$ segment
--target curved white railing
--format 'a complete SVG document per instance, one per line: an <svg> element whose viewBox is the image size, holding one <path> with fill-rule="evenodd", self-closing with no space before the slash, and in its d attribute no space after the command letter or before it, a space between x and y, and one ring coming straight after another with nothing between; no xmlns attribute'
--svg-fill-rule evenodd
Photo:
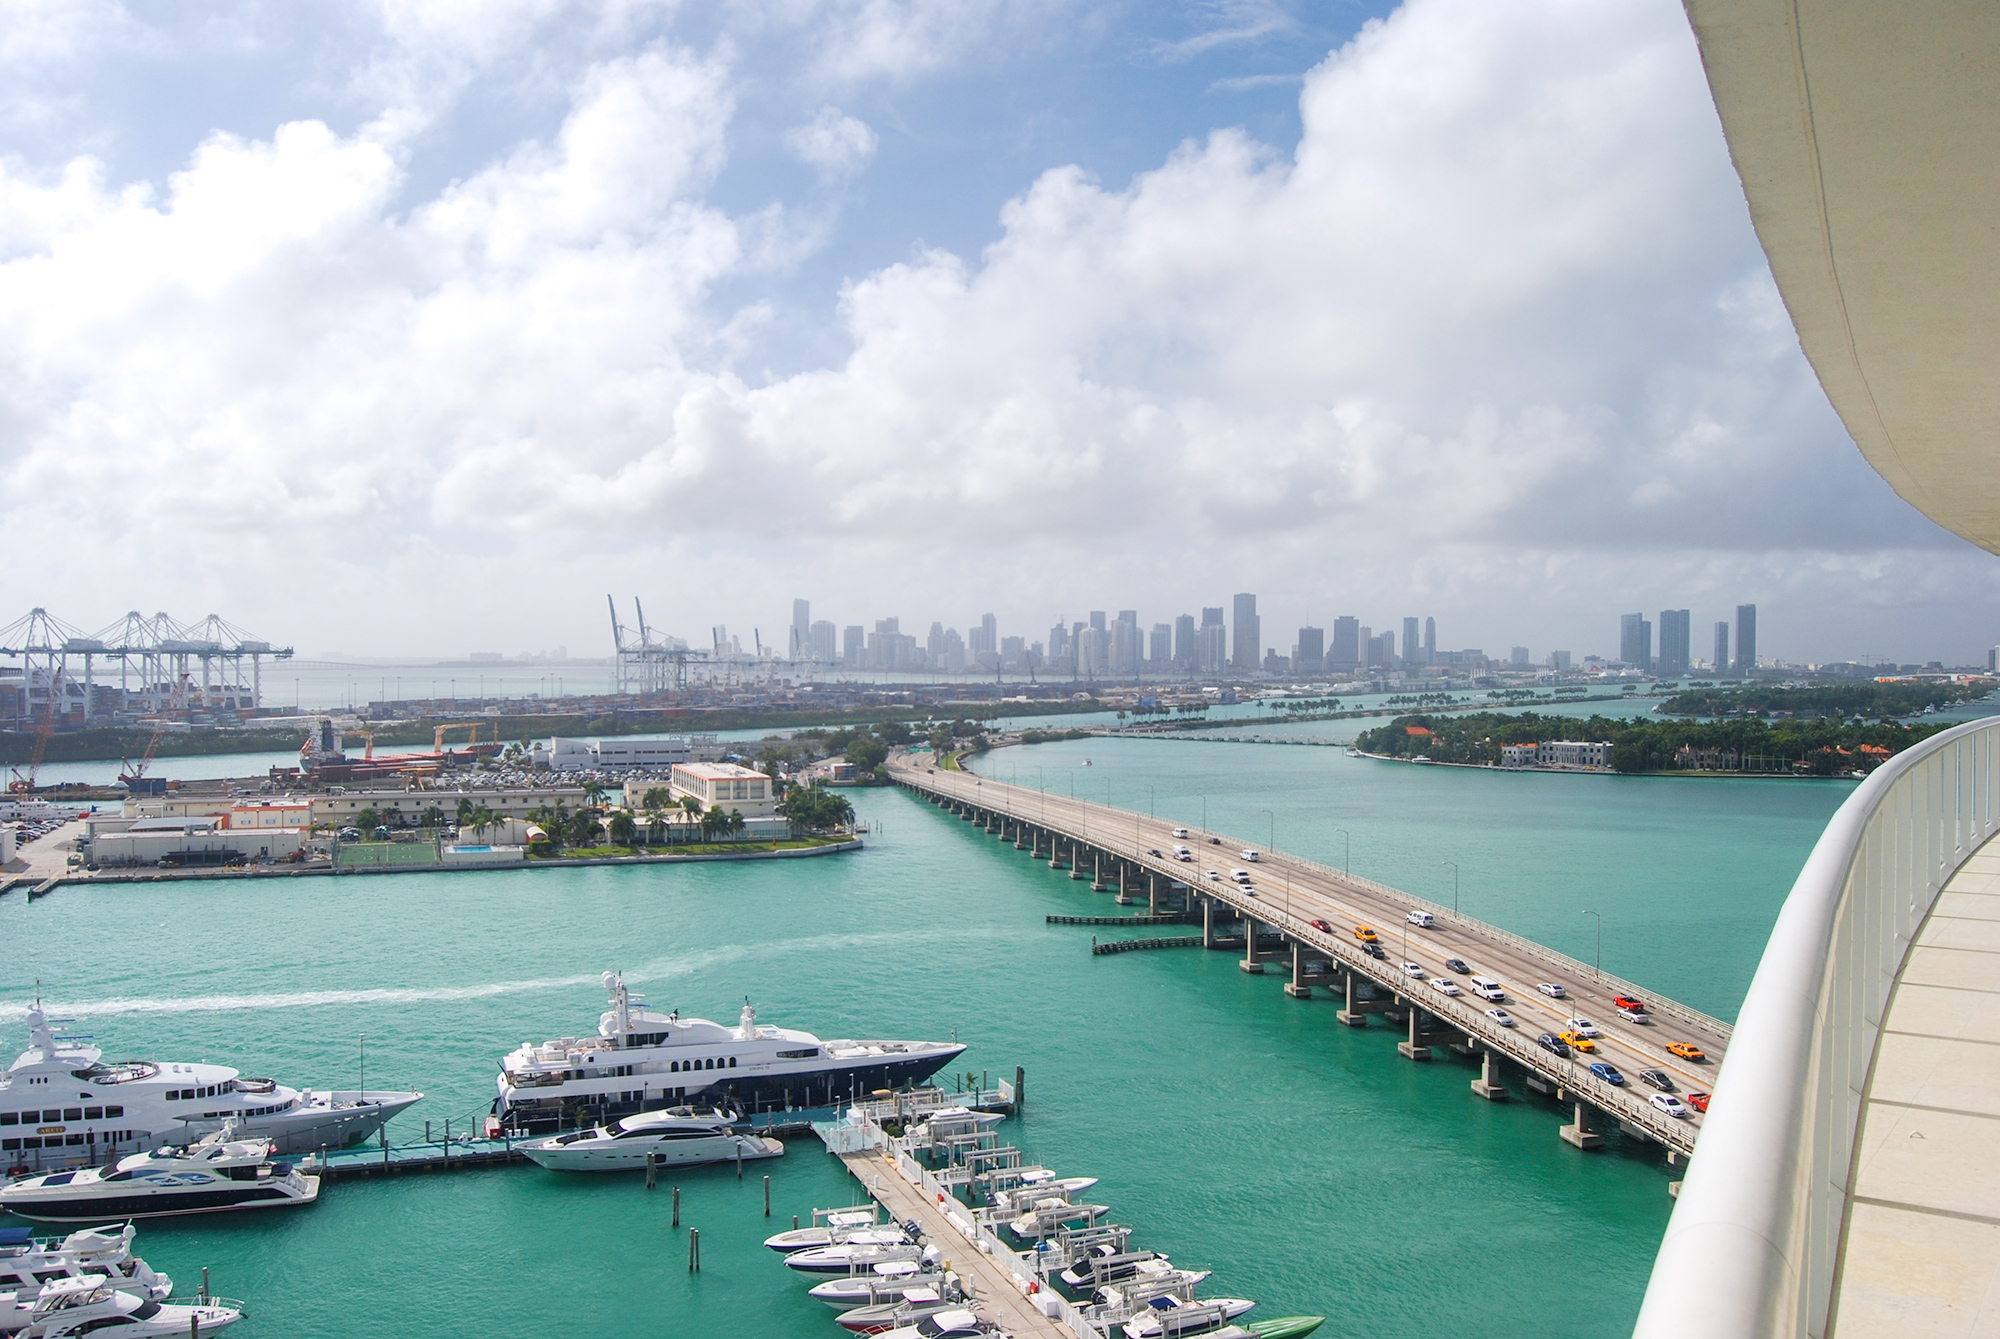
<svg viewBox="0 0 2000 1339"><path fill-rule="evenodd" d="M1882 1014L1913 937L1950 876L2000 827L2000 718L1954 727L1878 767L1833 816L1785 902L1735 1025L1730 1049L1658 1256L1634 1334L1640 1339L1752 1339L1753 1335L1818 1339L1826 1333L1857 1128Z"/></svg>

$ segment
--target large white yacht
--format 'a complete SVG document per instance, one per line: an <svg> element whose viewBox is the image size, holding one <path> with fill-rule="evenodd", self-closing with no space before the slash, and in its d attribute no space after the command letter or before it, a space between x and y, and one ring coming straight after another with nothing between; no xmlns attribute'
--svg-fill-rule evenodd
<svg viewBox="0 0 2000 1339"><path fill-rule="evenodd" d="M167 1148L128 1156L109 1166L26 1176L0 1187L0 1209L26 1219L65 1224L310 1204L317 1198L319 1177L302 1175L289 1164L270 1160L270 1145L264 1140L239 1140L227 1129L186 1148Z"/></svg>
<svg viewBox="0 0 2000 1339"><path fill-rule="evenodd" d="M93 1274L104 1277L116 1287L160 1302L172 1295L172 1278L152 1269L130 1249L137 1229L129 1222L120 1227L111 1226L73 1231L60 1238L34 1238L32 1228L0 1227L0 1296L11 1294L18 1303L32 1303L45 1285L56 1280Z"/></svg>
<svg viewBox="0 0 2000 1339"><path fill-rule="evenodd" d="M681 1107L632 1115L602 1126L529 1141L515 1146L530 1160L548 1169L563 1171L614 1171L644 1169L648 1164L664 1168L767 1158L783 1155L784 1145L775 1139L735 1131L735 1113Z"/></svg>
<svg viewBox="0 0 2000 1339"><path fill-rule="evenodd" d="M611 1002L593 1036L524 1044L502 1060L494 1112L496 1124L533 1133L604 1121L617 1115L690 1103L725 1106L743 1113L830 1105L878 1090L903 1088L928 1078L966 1049L955 1042L822 1040L810 1033L758 1024L748 1001L734 1030L710 1021L646 1009L615 972L601 977Z"/></svg>
<svg viewBox="0 0 2000 1339"><path fill-rule="evenodd" d="M267 1139L280 1154L300 1154L358 1144L423 1095L415 1092L297 1090L220 1065L131 1060L106 1063L90 1038L58 1033L39 1004L28 1013L29 1045L0 1077L0 1171L35 1171L104 1164L127 1154L194 1142L234 1120L240 1136Z"/></svg>

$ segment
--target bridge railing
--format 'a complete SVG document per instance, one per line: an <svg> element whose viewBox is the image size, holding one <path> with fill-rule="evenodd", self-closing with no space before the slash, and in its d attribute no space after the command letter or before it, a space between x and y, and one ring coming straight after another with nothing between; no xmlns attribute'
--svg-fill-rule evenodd
<svg viewBox="0 0 2000 1339"><path fill-rule="evenodd" d="M1737 1020L1727 1059L1654 1267L1635 1332L1642 1339L1789 1337L1816 1339L1826 1334L1861 1112L1882 1016L1915 934L1949 878L2000 826L2000 718L1966 724L1933 737L1880 766L1836 812L1800 874L1779 916Z"/></svg>

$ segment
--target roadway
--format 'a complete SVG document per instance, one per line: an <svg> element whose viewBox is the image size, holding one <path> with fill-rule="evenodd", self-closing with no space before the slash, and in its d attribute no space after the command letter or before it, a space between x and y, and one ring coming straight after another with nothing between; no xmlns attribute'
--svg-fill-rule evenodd
<svg viewBox="0 0 2000 1339"><path fill-rule="evenodd" d="M1690 1152L1703 1117L1694 1111L1679 1121L1646 1105L1653 1090L1636 1077L1639 1070L1658 1069L1670 1076L1679 1095L1712 1090L1730 1038L1728 1025L1515 935L1390 888L1261 847L1258 861L1246 860L1240 839L965 773L930 769L929 755L898 755L890 763L899 780L1070 836L1157 873L1177 879L1392 989L1422 1010L1559 1084L1563 1090L1633 1125L1679 1152ZM1587 1018L1600 1030L1597 1054L1561 1059L1536 1045L1540 1033L1561 1034L1577 1016ZM1637 995L1648 1003L1654 1021L1640 1025L1619 1014L1610 1001L1617 994ZM1474 973L1501 981L1508 999L1497 1005L1471 995L1465 977ZM1374 960L1362 951L1353 930L1362 924L1376 929L1387 959ZM1590 1076L1586 1067L1595 1060L1612 1063L1627 1079L1622 1089ZM1664 1049L1676 1040L1691 1043L1706 1053L1705 1063L1679 1059ZM1454 999L1429 986L1437 976L1452 978L1466 993ZM1421 930L1405 920L1411 910L1432 912L1435 927ZM1484 1013L1502 1007L1519 1025L1504 1029ZM1235 869L1251 870L1254 884L1246 889L1229 881ZM1400 972L1400 963L1415 962L1427 976L1421 981ZM1551 998L1537 989L1543 982L1563 987L1565 999ZM1192 849L1192 862L1171 858L1176 845ZM1470 972L1447 970L1446 958L1462 959Z"/></svg>

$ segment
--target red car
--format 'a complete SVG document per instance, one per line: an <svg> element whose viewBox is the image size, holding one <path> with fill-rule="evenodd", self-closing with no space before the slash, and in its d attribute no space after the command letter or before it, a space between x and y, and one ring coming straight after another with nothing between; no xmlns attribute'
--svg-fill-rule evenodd
<svg viewBox="0 0 2000 1339"><path fill-rule="evenodd" d="M1709 1110L1710 1094L1706 1092L1691 1092L1685 1095L1685 1103L1698 1112L1705 1114Z"/></svg>
<svg viewBox="0 0 2000 1339"><path fill-rule="evenodd" d="M1315 919L1310 922L1312 927L1324 933L1333 934L1333 928L1325 919Z"/></svg>
<svg viewBox="0 0 2000 1339"><path fill-rule="evenodd" d="M1639 1017L1644 1015L1648 1012L1645 1002L1639 998L1621 996L1614 996L1613 1002L1615 1007L1622 1013L1629 1017Z"/></svg>

